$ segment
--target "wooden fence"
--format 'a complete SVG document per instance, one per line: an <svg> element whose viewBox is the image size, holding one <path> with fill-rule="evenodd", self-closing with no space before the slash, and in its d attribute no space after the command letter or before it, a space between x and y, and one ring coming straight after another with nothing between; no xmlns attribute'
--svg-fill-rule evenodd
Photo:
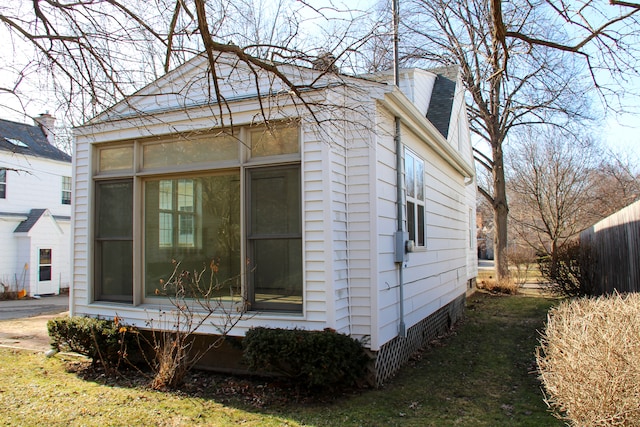
<svg viewBox="0 0 640 427"><path fill-rule="evenodd" d="M594 276L600 284L600 292L607 294L616 290L620 292L640 292L640 200L632 204L595 224L581 233L580 238L581 245L590 249L593 260Z"/></svg>

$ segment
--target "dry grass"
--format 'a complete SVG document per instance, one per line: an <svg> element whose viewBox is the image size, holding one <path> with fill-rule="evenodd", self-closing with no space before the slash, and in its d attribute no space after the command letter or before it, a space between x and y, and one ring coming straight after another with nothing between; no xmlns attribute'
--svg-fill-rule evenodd
<svg viewBox="0 0 640 427"><path fill-rule="evenodd" d="M576 426L608 426L613 425L640 426L640 294L631 294L623 296L616 295L594 299L579 299L565 302L550 311L547 326L537 352L537 360L540 377L546 389L548 403L558 415Z"/></svg>
<svg viewBox="0 0 640 427"><path fill-rule="evenodd" d="M501 279L499 280L491 277L479 280L477 287L491 293L505 294L510 295L516 295L519 289L519 285L510 278L506 279Z"/></svg>

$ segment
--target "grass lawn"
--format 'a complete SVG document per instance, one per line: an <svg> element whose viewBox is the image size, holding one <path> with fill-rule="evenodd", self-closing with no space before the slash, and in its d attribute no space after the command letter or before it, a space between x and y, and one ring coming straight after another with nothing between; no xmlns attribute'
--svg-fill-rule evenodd
<svg viewBox="0 0 640 427"><path fill-rule="evenodd" d="M23 426L41 425L56 426L188 426L196 425L223 426L235 425L254 426L542 426L564 425L548 413L534 370L534 349L548 309L555 301L550 299L513 296L494 296L478 292L468 300L465 320L452 335L434 343L430 348L420 353L384 388L341 395L331 401L322 403L294 402L290 399L260 404L234 393L244 386L239 382L237 390L227 384L227 395L216 394L214 398L204 393L164 393L151 391L145 388L106 385L104 380L87 381L65 370L68 359L59 355L48 360L42 355L0 348L0 425Z"/></svg>

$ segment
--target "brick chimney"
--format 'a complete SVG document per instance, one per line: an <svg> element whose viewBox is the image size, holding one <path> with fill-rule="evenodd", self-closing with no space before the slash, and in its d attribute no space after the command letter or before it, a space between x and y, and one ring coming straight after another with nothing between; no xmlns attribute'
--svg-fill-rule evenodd
<svg viewBox="0 0 640 427"><path fill-rule="evenodd" d="M46 137L50 145L55 145L55 137L54 126L56 119L51 115L47 112L43 113L45 114L41 114L37 117L33 119L36 123L42 130Z"/></svg>

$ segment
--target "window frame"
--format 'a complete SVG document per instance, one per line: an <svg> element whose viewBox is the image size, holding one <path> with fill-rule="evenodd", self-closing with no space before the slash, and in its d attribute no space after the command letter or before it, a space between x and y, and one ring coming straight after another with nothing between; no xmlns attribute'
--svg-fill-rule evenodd
<svg viewBox="0 0 640 427"><path fill-rule="evenodd" d="M285 164L281 165L246 168L245 173L245 201L246 207L245 212L246 230L245 234L248 272L247 295L252 308L256 310L267 311L277 311L290 312L302 311L304 302L304 283L300 283L301 299L300 303L282 303L277 301L258 300L257 295L256 272L259 267L255 261L258 242L266 242L299 241L302 250L302 193L301 164ZM294 184L297 186L299 207L298 229L294 231L280 232L266 232L258 233L253 231L253 212L252 199L255 194L253 185L252 174L258 172L293 171L297 174L298 181ZM302 277L303 261L300 266L300 277Z"/></svg>
<svg viewBox="0 0 640 427"><path fill-rule="evenodd" d="M66 205L71 205L72 199L72 181L70 176L62 176L62 181L61 200L61 204Z"/></svg>
<svg viewBox="0 0 640 427"><path fill-rule="evenodd" d="M413 151L405 147L404 165L405 187L405 209L407 230L409 234L409 240L413 240L416 248L427 248L426 203L426 162Z"/></svg>
<svg viewBox="0 0 640 427"><path fill-rule="evenodd" d="M145 277L145 199L145 183L149 180L174 180L185 179L232 171L238 171L240 179L240 256L238 260L242 292L245 297L250 297L252 285L249 278L250 272L246 262L248 250L247 227L246 219L250 208L247 204L249 190L247 184L248 170L254 168L297 168L299 192L299 214L302 219L302 178L300 125L297 123L273 124L269 126L278 126L295 127L297 151L258 157L251 155L251 138L254 132L263 132L267 129L265 125L237 127L236 132L238 155L235 160L225 159L215 163L195 162L189 163L179 162L173 163L168 166L144 168L143 149L159 142L167 143L182 138L180 134L157 137L134 139L125 142L103 143L93 145L93 183L126 179L133 179L133 245L134 249L133 270L133 298L126 304L135 306L151 302L157 304L159 296L147 296ZM131 168L111 168L100 171L100 150L131 147L130 161L119 161L123 164L131 165ZM304 297L302 299L302 303L293 310L281 306L267 308L279 312L293 312L302 314L304 310ZM97 238L94 236L93 270L99 271L99 260L95 254ZM99 299L98 291L94 291L93 303L101 303L106 300ZM93 290L99 288L98 275L94 272ZM221 133L211 130L210 134L213 139ZM299 270L304 271L304 259L301 258ZM302 276L300 286L304 295L304 280ZM97 213L93 212L92 220L95 224ZM291 151L291 140L287 149ZM302 239L301 230L298 237ZM97 208L98 202L94 201Z"/></svg>
<svg viewBox="0 0 640 427"><path fill-rule="evenodd" d="M92 256L93 286L93 300L96 302L112 302L130 304L135 304L135 230L133 227L135 220L133 216L135 211L135 179L132 177L120 177L116 178L94 180L94 214L92 219L93 223L93 252ZM99 233L98 208L101 202L101 186L111 184L119 184L131 183L132 211L132 226L130 235L100 236ZM132 287L131 294L109 294L102 292L104 288L101 278L104 267L99 261L104 253L104 243L110 243L120 242L131 242L132 261L131 278Z"/></svg>

